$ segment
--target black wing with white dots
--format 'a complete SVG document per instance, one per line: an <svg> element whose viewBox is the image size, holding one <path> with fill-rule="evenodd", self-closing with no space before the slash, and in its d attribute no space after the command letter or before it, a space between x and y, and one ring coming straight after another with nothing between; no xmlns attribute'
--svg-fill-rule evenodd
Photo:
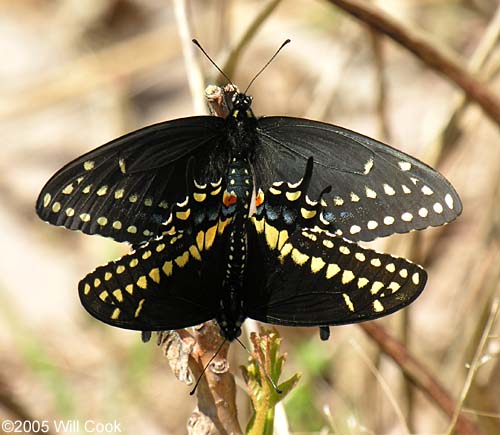
<svg viewBox="0 0 500 435"><path fill-rule="evenodd" d="M258 133L260 141L260 154L266 158L256 161L256 174L270 179L263 184L268 184L277 179L291 179L300 177L302 164L310 156L314 157L315 175L311 183L309 194L313 197L318 195L325 186L332 186L331 192L324 195L328 211L324 214L344 236L353 241L368 241L391 234L423 229L430 226L438 226L454 220L462 211L462 206L458 195L448 181L435 170L416 159L389 146L355 132L329 124L303 119L283 117L265 117L258 120Z"/></svg>
<svg viewBox="0 0 500 435"><path fill-rule="evenodd" d="M174 120L149 126L114 140L74 160L61 169L46 183L37 200L36 209L40 218L52 224L87 233L110 237L118 241L126 241L136 244L147 240L162 233L161 225L169 216L172 205L186 195L186 170L189 159L194 156L200 165L196 175L201 182L218 180L225 172L224 151L227 147L221 146L226 138L223 128L225 120L215 117L201 116Z"/></svg>

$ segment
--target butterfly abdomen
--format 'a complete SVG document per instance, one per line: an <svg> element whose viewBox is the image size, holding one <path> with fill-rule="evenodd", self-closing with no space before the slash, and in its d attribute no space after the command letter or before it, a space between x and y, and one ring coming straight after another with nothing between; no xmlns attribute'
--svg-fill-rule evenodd
<svg viewBox="0 0 500 435"><path fill-rule="evenodd" d="M242 311L241 296L247 260L247 227L253 188L253 177L248 159L234 157L228 169L226 190L223 195L222 214L234 216L226 230L225 257L222 262L225 268L222 289L221 309L217 319L223 335L230 340L240 335L240 327L245 317Z"/></svg>

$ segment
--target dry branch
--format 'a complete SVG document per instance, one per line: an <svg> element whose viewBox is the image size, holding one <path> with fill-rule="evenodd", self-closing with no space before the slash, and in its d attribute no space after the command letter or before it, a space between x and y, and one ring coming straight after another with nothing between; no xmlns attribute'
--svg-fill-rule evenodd
<svg viewBox="0 0 500 435"><path fill-rule="evenodd" d="M500 103L484 84L476 79L458 62L452 56L438 48L424 36L412 29L399 23L394 19L369 3L356 0L329 0L329 2L339 7L375 30L389 37L412 53L431 68L438 72L461 88L470 100L475 101L496 124L500 126Z"/></svg>
<svg viewBox="0 0 500 435"><path fill-rule="evenodd" d="M206 433L224 435L242 433L237 417L235 398L236 391L234 377L229 370L229 363L227 357L229 346L229 341L220 347L223 340L219 332L219 328L213 320L193 328L161 333L159 342L169 363L172 370L178 379L192 386L194 381L201 379L196 390L197 406L192 413L188 423L188 432L192 435ZM193 375L193 379L189 374L189 369Z"/></svg>

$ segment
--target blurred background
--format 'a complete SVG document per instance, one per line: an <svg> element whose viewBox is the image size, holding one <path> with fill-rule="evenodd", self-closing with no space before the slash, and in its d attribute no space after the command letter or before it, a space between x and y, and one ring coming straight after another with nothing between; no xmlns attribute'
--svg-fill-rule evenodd
<svg viewBox="0 0 500 435"><path fill-rule="evenodd" d="M233 47L242 47L230 77L242 90L287 37L293 40L251 88L256 115L287 115L313 118L340 125L384 141L439 168L462 195L464 214L451 226L377 241L369 246L423 263L430 276L424 293L410 308L378 322L410 350L458 402L475 354L479 357L463 409L485 434L500 434L500 329L490 316L500 285L500 138L497 126L475 104L468 104L455 116L462 101L460 89L393 41L370 29L328 1L283 0L262 20L257 17L270 2L243 0L192 0L185 5L189 26L182 25L174 9L184 3L165 0L26 0L19 2L0 0L0 280L0 420L11 419L119 421L124 434L183 434L197 400L188 395L189 387L175 379L155 342L143 344L138 333L108 327L91 318L78 303L77 281L96 267L127 252L127 246L50 226L35 217L34 204L39 191L52 174L71 159L120 135L158 121L203 113L190 92L179 30L190 32L223 67ZM406 381L401 369L356 325L334 328L329 342L320 342L317 328L278 328L284 339L282 347L288 354L285 375L302 372L302 380L283 405L291 433L382 434L445 434L450 420L435 403ZM498 30L500 26L497 0L389 0L372 2L409 29L421 33L485 82L493 96L500 97ZM206 77L194 93L201 97L204 85L214 82L216 70L196 51L193 59ZM239 417L244 428L251 412L246 391L238 389ZM232 372L240 379L238 366L247 362L247 355L237 346L231 346ZM257 31L242 44L242 39L253 25Z"/></svg>

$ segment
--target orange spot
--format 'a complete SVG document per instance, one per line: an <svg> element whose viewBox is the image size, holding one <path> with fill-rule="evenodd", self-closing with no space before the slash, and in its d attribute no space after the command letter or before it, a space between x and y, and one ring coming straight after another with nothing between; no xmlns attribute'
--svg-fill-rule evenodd
<svg viewBox="0 0 500 435"><path fill-rule="evenodd" d="M235 204L237 201L237 196L233 193L229 193L225 192L224 195L223 199L223 203L225 206L229 206Z"/></svg>
<svg viewBox="0 0 500 435"><path fill-rule="evenodd" d="M264 196L260 191L259 193L256 197L255 201L256 207L259 207L264 201Z"/></svg>

